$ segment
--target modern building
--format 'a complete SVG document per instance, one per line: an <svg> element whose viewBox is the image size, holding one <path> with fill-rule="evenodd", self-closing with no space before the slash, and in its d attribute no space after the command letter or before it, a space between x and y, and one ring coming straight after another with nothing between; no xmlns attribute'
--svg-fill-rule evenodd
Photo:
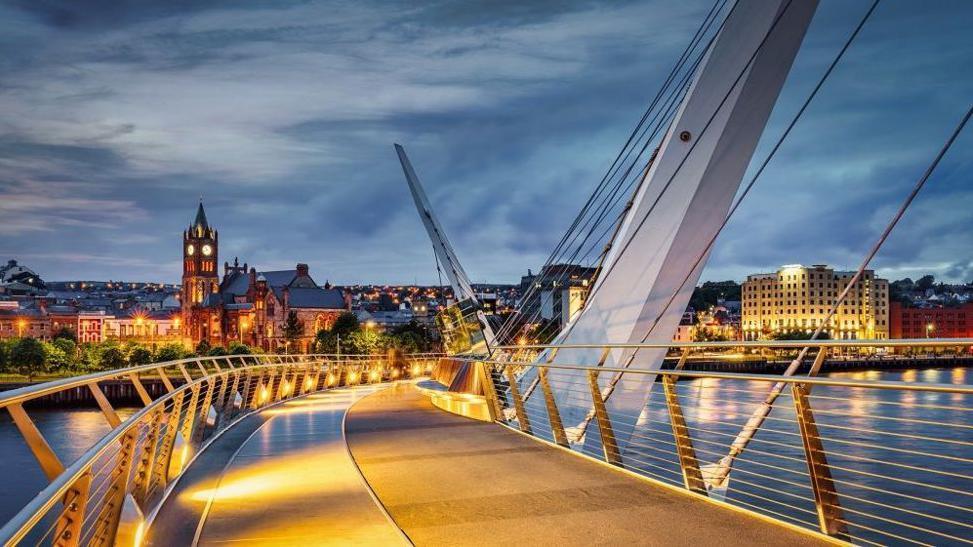
<svg viewBox="0 0 973 547"><path fill-rule="evenodd" d="M966 303L960 306L952 307L909 307L893 301L890 305L890 337L894 339L943 338L966 338L973 337L973 303Z"/></svg>
<svg viewBox="0 0 973 547"><path fill-rule="evenodd" d="M597 268L571 264L552 264L544 267L539 274L534 274L529 270L527 275L521 278L520 292L524 295L524 300L521 304L521 316L557 321L562 326L567 324L584 306Z"/></svg>
<svg viewBox="0 0 973 547"><path fill-rule="evenodd" d="M745 340L767 339L793 332L810 333L823 324L833 304L854 276L854 272L833 270L824 265L804 266L797 264L782 266L776 273L751 274L742 285L742 308L741 327ZM889 335L889 297L888 280L876 278L873 270L865 270L862 277L852 288L845 300L823 329L832 339L887 339Z"/></svg>

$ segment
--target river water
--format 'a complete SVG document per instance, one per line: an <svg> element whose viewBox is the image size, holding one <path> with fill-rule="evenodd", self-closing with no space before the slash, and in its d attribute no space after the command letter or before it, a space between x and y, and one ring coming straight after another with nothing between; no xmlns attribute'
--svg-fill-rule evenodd
<svg viewBox="0 0 973 547"><path fill-rule="evenodd" d="M934 527L947 535L933 537L935 544L955 543L954 538L973 538L973 530L966 524L973 519L973 480L968 458L973 458L973 403L968 396L922 392L839 388L814 390L811 399L833 470L847 520L898 535L898 540L859 527L852 530L859 539L885 543L930 537L915 529ZM787 390L748 452L734 465L726 500L797 524L817 522L807 483L807 471L790 395ZM678 383L682 406L701 465L717 461L766 390L767 384L706 379ZM47 484L44 477L6 412L0 426L0 522L6 522ZM681 473L673 461L672 439L660 389L655 391L626 451L627 464L656 479L681 485ZM99 409L30 410L30 415L65 465L74 460L109 430ZM973 381L973 368L938 369L831 373L832 378L968 385ZM123 420L136 409L118 409Z"/></svg>

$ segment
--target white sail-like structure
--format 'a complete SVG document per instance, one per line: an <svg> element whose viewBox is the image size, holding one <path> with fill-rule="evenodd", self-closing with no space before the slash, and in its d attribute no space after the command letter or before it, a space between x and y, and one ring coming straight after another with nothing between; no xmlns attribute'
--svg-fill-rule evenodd
<svg viewBox="0 0 973 547"><path fill-rule="evenodd" d="M395 148L416 206L433 247L438 260L442 264L453 291L455 299L459 302L466 300L478 303L477 298L470 281L434 212L426 194L403 147L395 143ZM483 329L483 334L488 347L494 343L494 334L482 311L478 311L477 315Z"/></svg>
<svg viewBox="0 0 973 547"><path fill-rule="evenodd" d="M698 261L725 218L818 4L816 0L739 0L700 66L693 82L620 229L583 311L568 325L557 342L561 344L584 344L670 342L706 260ZM617 441L624 444L639 414L645 405L654 377L642 375L622 377L618 387L605 403L615 423ZM661 365L665 350L642 350L635 353L619 350L609 356L604 365L654 370ZM558 402L566 426L583 423L592 405L581 394ZM562 350L553 358L555 363L594 364L599 361L600 350ZM582 383L586 380L562 371L560 381ZM606 384L611 375L601 375ZM580 384L575 393L586 391Z"/></svg>

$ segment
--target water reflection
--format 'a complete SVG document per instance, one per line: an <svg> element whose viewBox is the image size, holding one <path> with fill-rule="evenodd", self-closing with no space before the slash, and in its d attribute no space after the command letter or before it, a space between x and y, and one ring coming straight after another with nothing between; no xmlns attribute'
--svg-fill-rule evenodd
<svg viewBox="0 0 973 547"><path fill-rule="evenodd" d="M887 543L894 539L865 529L875 528L904 538L934 540L940 545L973 535L970 517L973 512L973 474L968 463L973 457L973 427L970 420L973 401L969 395L916 391L817 386L811 391L811 404L846 517L856 537ZM779 518L815 528L818 522L794 406L788 387L743 455L734 462L726 500ZM704 468L725 456L739 431L764 399L773 382L739 381L711 378L680 382L678 388L683 411L697 457ZM679 486L683 485L662 389L654 390L646 410L625 450L626 462L653 478ZM888 371L861 371L828 374L830 378L866 381L878 380L938 384L968 385L970 368ZM934 528L942 535L925 535L915 528Z"/></svg>
<svg viewBox="0 0 973 547"><path fill-rule="evenodd" d="M0 425L0 493L0 522L5 522L48 484L31 452L26 446L7 412L3 410ZM97 409L82 408L78 409L29 409L28 413L55 452L67 467L110 430L103 414ZM132 408L121 408L116 411L123 420L132 415L138 409Z"/></svg>

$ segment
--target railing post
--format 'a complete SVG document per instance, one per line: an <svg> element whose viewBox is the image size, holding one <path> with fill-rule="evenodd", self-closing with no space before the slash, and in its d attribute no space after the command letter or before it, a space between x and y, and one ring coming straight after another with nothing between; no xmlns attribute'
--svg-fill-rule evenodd
<svg viewBox="0 0 973 547"><path fill-rule="evenodd" d="M107 512L101 517L100 521L95 523L95 533L92 540L92 544L110 544L109 538L115 537L123 502L125 497L133 458L134 449L137 437L133 427L121 438L121 449L118 455L118 460L110 490L106 495Z"/></svg>
<svg viewBox="0 0 973 547"><path fill-rule="evenodd" d="M548 377L548 372L546 367L538 367L538 377L543 393L550 424L555 443L561 446L568 447L569 445L554 395L552 391Z"/></svg>
<svg viewBox="0 0 973 547"><path fill-rule="evenodd" d="M810 480L814 496L821 531L829 536L847 537L847 529L834 482L832 478L824 449L810 405L808 386L804 384L794 383L791 387Z"/></svg>
<svg viewBox="0 0 973 547"><path fill-rule="evenodd" d="M138 372L133 372L128 375L131 382L138 395L145 406L149 406L153 401L146 390L144 386L141 382L138 376Z"/></svg>
<svg viewBox="0 0 973 547"><path fill-rule="evenodd" d="M666 403L684 482L685 488L694 492L706 495L707 492L696 455L680 404L676 387L676 378L669 374L662 374L662 381Z"/></svg>
<svg viewBox="0 0 973 547"><path fill-rule="evenodd" d="M598 370L587 370L588 381L594 408L595 419L599 427L601 441L606 462L615 465L621 466L622 464L620 453L614 434L612 425L605 406L604 401L600 387L598 383Z"/></svg>
<svg viewBox="0 0 973 547"><path fill-rule="evenodd" d="M474 366L484 391L484 395L486 399L489 413L492 421L498 420L502 415L502 409L499 403L496 387L492 376L490 363L481 361L477 361Z"/></svg>
<svg viewBox="0 0 973 547"><path fill-rule="evenodd" d="M164 411L161 407L154 411L148 421L148 431L142 444L134 475L133 496L144 509L154 464L154 460Z"/></svg>
<svg viewBox="0 0 973 547"><path fill-rule="evenodd" d="M151 469L149 485L151 486L151 480L153 476L157 476L160 484L164 484L167 480L169 463L171 459L171 455L175 441L176 434L180 432L180 418L182 408L182 404L185 397L185 389L183 389L172 399L173 405L168 417L166 425L165 433L162 439L162 445L158 452L156 459ZM187 408L187 415L189 411Z"/></svg>
<svg viewBox="0 0 973 547"><path fill-rule="evenodd" d="M120 425L121 421L111 404L107 399L96 381L94 381L87 384L93 396L111 428L114 428Z"/></svg>
<svg viewBox="0 0 973 547"><path fill-rule="evenodd" d="M8 411L28 446L40 465L48 480L52 481L64 471L64 466L36 426L29 417L20 402L7 406Z"/></svg>
<svg viewBox="0 0 973 547"><path fill-rule="evenodd" d="M511 366L508 365L503 368L508 380L509 387L520 429L523 433L531 434L532 431L526 411L515 376Z"/></svg>
<svg viewBox="0 0 973 547"><path fill-rule="evenodd" d="M168 376L165 372L164 367L160 367L156 369L164 386L169 393L174 392L175 388Z"/></svg>
<svg viewBox="0 0 973 547"><path fill-rule="evenodd" d="M81 528L84 518L91 480L90 471L86 471L76 480L65 494L63 499L64 509L56 524L52 544L57 546L72 547L78 546L81 538Z"/></svg>
<svg viewBox="0 0 973 547"><path fill-rule="evenodd" d="M194 429L197 410L197 406L199 402L200 391L202 388L203 383L198 383L193 385L189 388L191 392L190 401L187 407L179 429L182 433L184 438L189 442Z"/></svg>

